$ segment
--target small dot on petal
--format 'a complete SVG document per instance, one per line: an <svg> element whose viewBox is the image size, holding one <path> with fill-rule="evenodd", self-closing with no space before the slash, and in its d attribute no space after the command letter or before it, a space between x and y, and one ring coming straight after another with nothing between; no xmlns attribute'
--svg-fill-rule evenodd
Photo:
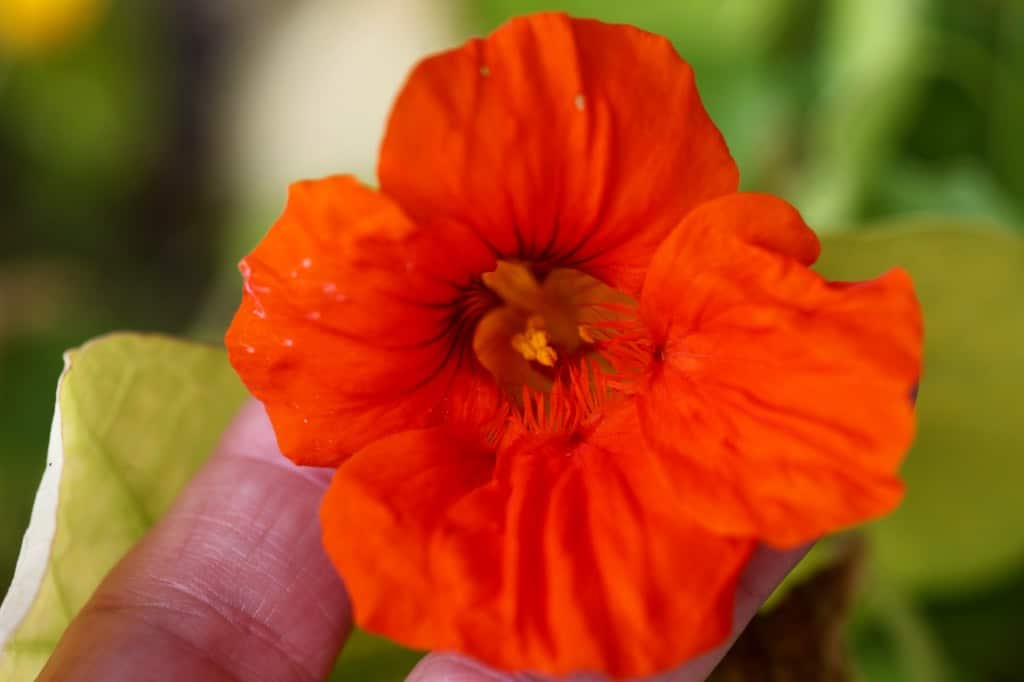
<svg viewBox="0 0 1024 682"><path fill-rule="evenodd" d="M295 346L294 345L294 343L293 339L289 338L285 338L282 342L284 346L289 347Z"/></svg>
<svg viewBox="0 0 1024 682"><path fill-rule="evenodd" d="M303 268L310 268L312 264L312 262L311 258L307 257L302 260L301 264Z"/></svg>
<svg viewBox="0 0 1024 682"><path fill-rule="evenodd" d="M581 93L576 95L574 102L575 106L578 110L583 111L585 107L585 96Z"/></svg>
<svg viewBox="0 0 1024 682"><path fill-rule="evenodd" d="M488 66L484 65L481 65L479 71L481 76L487 78L490 74L490 70Z"/></svg>
<svg viewBox="0 0 1024 682"><path fill-rule="evenodd" d="M312 312L307 313L305 317L310 320L316 320L320 319L321 315L320 312L316 311L312 311Z"/></svg>

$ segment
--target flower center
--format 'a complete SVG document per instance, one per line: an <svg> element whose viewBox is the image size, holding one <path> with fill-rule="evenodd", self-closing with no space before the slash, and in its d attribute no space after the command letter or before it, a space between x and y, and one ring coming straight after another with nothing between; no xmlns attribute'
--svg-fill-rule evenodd
<svg viewBox="0 0 1024 682"><path fill-rule="evenodd" d="M545 392L551 391L554 381L573 368L579 368L588 360L601 365L601 345L610 333L607 324L617 316L616 308L633 304L632 298L577 270L560 269L538 272L525 263L499 261L497 269L482 276L483 283L503 302L481 320L475 332L473 346L478 359L513 396L520 396L523 386Z"/></svg>
<svg viewBox="0 0 1024 682"><path fill-rule="evenodd" d="M535 361L544 367L554 367L558 356L554 348L550 345L551 341L545 327L544 318L538 315L533 315L527 321L527 326L525 331L514 335L511 340L511 347L522 355L527 361Z"/></svg>

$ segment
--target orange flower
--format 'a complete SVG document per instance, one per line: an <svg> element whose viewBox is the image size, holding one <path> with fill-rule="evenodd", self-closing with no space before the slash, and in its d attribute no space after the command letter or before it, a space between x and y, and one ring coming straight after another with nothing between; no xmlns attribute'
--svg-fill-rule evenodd
<svg viewBox="0 0 1024 682"><path fill-rule="evenodd" d="M632 28L545 14L513 20L488 37L421 62L398 97L382 147L377 192L346 176L295 184L282 217L243 264L243 303L226 337L232 363L270 413L282 450L297 463L338 467L321 513L326 550L345 579L359 624L412 647L457 650L502 668L558 673L587 670L628 677L667 669L718 644L729 633L735 584L757 542L787 548L890 510L902 495L896 472L914 431L910 392L919 374L922 323L910 281L900 270L863 284L829 283L808 269L818 256L818 240L791 206L771 196L739 193L736 166L699 100L691 70L664 39Z"/></svg>

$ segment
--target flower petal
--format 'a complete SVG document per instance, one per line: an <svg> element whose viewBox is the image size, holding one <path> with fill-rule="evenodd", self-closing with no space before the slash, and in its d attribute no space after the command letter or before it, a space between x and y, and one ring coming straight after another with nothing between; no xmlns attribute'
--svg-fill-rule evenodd
<svg viewBox="0 0 1024 682"><path fill-rule="evenodd" d="M383 191L394 197L415 217L445 216L472 227L501 257L581 270L635 294L655 247L691 208L708 199L735 191L739 176L724 141L700 103L692 70L664 38L631 27L569 18L560 14L539 14L513 19L483 40L473 40L460 48L426 59L415 69L397 99L382 146L378 172Z"/></svg>
<svg viewBox="0 0 1024 682"><path fill-rule="evenodd" d="M489 414L496 409L497 392L487 372L478 366L472 353L473 305L466 288L478 273L494 267L494 257L471 236L454 226L429 232L414 225L393 202L347 176L293 184L285 210L261 244L240 264L245 280L243 302L225 338L232 363L252 393L268 407L283 452L301 464L333 465L381 435L451 419Z"/></svg>
<svg viewBox="0 0 1024 682"><path fill-rule="evenodd" d="M401 432L379 440L360 451L339 468L324 499L321 514L325 548L345 581L358 623L364 628L387 635L408 646L423 649L494 650L502 640L501 623L494 612L500 588L500 549L503 509L491 482L494 465L493 453L471 437L446 427Z"/></svg>
<svg viewBox="0 0 1024 682"><path fill-rule="evenodd" d="M909 277L900 269L863 283L829 283L800 263L810 261L813 250L794 221L772 222L781 213L768 200L737 195L698 207L672 234L655 255L641 298L641 317L653 344L650 363L636 398L637 415L648 441L694 517L716 532L760 538L775 546L790 547L842 527L880 515L899 503L903 489L895 474L913 436L914 420L910 395L921 370L921 315ZM758 203L764 206L764 222L759 225Z"/></svg>
<svg viewBox="0 0 1024 682"><path fill-rule="evenodd" d="M716 537L688 519L648 458L621 451L637 434L609 427L590 438L528 436L500 454L497 469L478 445L442 430L403 433L371 445L340 467L321 511L327 549L349 587L357 620L362 626L412 647L462 652L498 668L558 674L590 670L630 677L665 670L720 643L730 631L735 584L754 547L751 541Z"/></svg>
<svg viewBox="0 0 1024 682"><path fill-rule="evenodd" d="M747 243L780 253L806 265L811 265L816 262L820 253L820 243L814 232L808 227L799 213L792 205L773 195L758 193L740 192L723 196L705 203L691 220L690 225L711 220L720 225L727 225L731 231Z"/></svg>
<svg viewBox="0 0 1024 682"><path fill-rule="evenodd" d="M667 670L721 643L730 631L736 582L752 551L754 542L714 536L689 519L649 458L628 448L637 438L637 431L612 418L590 439L526 437L505 456L509 494L504 561L505 597L521 652L496 663L507 668L535 667L542 661L542 672L560 674L581 670L600 672L620 678L646 675Z"/></svg>

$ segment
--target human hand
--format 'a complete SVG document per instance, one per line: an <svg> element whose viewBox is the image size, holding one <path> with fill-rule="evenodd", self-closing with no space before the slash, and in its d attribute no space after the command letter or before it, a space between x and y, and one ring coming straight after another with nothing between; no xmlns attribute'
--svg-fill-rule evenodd
<svg viewBox="0 0 1024 682"><path fill-rule="evenodd" d="M317 510L332 473L328 470L296 467L279 453L271 427L261 404L248 402L226 433L217 452L183 492L170 511L109 574L66 631L39 679L78 682L88 680L154 680L307 682L326 679L352 628L352 611L343 585L322 549ZM781 552L760 547L740 580L735 609L736 634L806 550ZM499 673L452 653L432 653L425 657L407 679L411 682L523 682L545 679L529 675ZM698 682L705 679L730 646L731 642L649 682ZM600 678L576 676L573 682L591 682Z"/></svg>

